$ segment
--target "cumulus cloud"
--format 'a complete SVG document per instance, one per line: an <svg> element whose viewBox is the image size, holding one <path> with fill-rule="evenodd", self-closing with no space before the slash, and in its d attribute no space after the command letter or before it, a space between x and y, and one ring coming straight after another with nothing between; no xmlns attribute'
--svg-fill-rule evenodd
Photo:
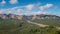
<svg viewBox="0 0 60 34"><path fill-rule="evenodd" d="M38 15L43 14L50 15L51 13L52 12L48 12L36 11L38 12L33 12L30 14L34 15Z"/></svg>
<svg viewBox="0 0 60 34"><path fill-rule="evenodd" d="M13 10L9 9L4 10L9 14L10 13L12 13L12 11Z"/></svg>
<svg viewBox="0 0 60 34"><path fill-rule="evenodd" d="M43 10L53 7L53 4L47 4L43 6L38 7L40 8L38 9Z"/></svg>
<svg viewBox="0 0 60 34"><path fill-rule="evenodd" d="M45 10L45 9L53 7L53 4L47 4L43 6L41 6L39 4L35 5L36 4L27 4L29 5L15 7L7 9L0 10L0 13L4 13L3 12L7 14L11 13L21 15L35 15L39 14L37 15L42 14L52 14L48 11L44 12L40 10ZM38 5L40 6L38 6L36 5ZM36 8L36 12L35 10ZM33 9L34 9L34 10L33 11ZM30 12L30 10L31 10L31 11Z"/></svg>
<svg viewBox="0 0 60 34"><path fill-rule="evenodd" d="M14 4L18 3L18 0L10 0L9 2L10 4Z"/></svg>
<svg viewBox="0 0 60 34"><path fill-rule="evenodd" d="M1 5L5 5L6 3L6 1L2 0L1 4L0 2Z"/></svg>
<svg viewBox="0 0 60 34"><path fill-rule="evenodd" d="M0 14L3 14L7 13L5 9L0 9Z"/></svg>
<svg viewBox="0 0 60 34"><path fill-rule="evenodd" d="M13 14L17 14L22 13L23 9L18 8L18 9L14 7L15 9L10 8L6 9L0 9L0 14L8 14L12 13ZM24 10L24 12L25 12L25 11Z"/></svg>
<svg viewBox="0 0 60 34"><path fill-rule="evenodd" d="M38 12L34 11L26 11L22 9L2 9L4 10L0 10L0 14L9 14L9 13L21 15L34 15L45 14L52 14L49 12L37 11Z"/></svg>
<svg viewBox="0 0 60 34"><path fill-rule="evenodd" d="M60 17L60 14L58 14L56 15Z"/></svg>
<svg viewBox="0 0 60 34"><path fill-rule="evenodd" d="M32 4L30 4L26 6L26 10L32 10L34 7L34 5Z"/></svg>
<svg viewBox="0 0 60 34"><path fill-rule="evenodd" d="M19 13L24 12L22 11L26 12L22 9L17 9L16 12Z"/></svg>
<svg viewBox="0 0 60 34"><path fill-rule="evenodd" d="M4 12L0 10L0 14L2 14Z"/></svg>

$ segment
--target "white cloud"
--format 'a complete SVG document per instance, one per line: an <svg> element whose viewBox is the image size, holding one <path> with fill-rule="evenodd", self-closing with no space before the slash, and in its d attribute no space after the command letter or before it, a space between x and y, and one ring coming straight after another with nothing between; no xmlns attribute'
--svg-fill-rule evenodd
<svg viewBox="0 0 60 34"><path fill-rule="evenodd" d="M2 14L4 12L0 10L0 14Z"/></svg>
<svg viewBox="0 0 60 34"><path fill-rule="evenodd" d="M36 15L39 14L37 15L42 14L52 14L49 12L45 12L39 11L35 12L37 11L27 11L18 7L17 8L13 7L15 8L12 8L0 10L0 13L4 13L7 14L11 13L21 15Z"/></svg>
<svg viewBox="0 0 60 34"><path fill-rule="evenodd" d="M45 12L41 11L42 10L46 10L44 9L50 8L54 5L52 4L47 4L43 6L36 6L40 4L37 4L35 7L35 4L29 4L25 6L20 6L12 8L0 10L1 11L3 12L1 12L0 13L5 12L3 13L9 14L10 13L22 15L31 15L44 14L51 14L51 13L47 11ZM39 9L38 7L40 7L40 11ZM36 12L35 10L36 8ZM34 10L33 11L33 9L34 9ZM31 10L31 11L30 12L30 10Z"/></svg>
<svg viewBox="0 0 60 34"><path fill-rule="evenodd" d="M12 13L14 12L10 9L0 9L0 14L7 14Z"/></svg>
<svg viewBox="0 0 60 34"><path fill-rule="evenodd" d="M6 14L5 9L0 9L0 14L5 14L5 12Z"/></svg>
<svg viewBox="0 0 60 34"><path fill-rule="evenodd" d="M9 9L4 10L7 11L8 15L10 13L12 13L12 11L13 10Z"/></svg>
<svg viewBox="0 0 60 34"><path fill-rule="evenodd" d="M56 15L60 17L60 14L58 14Z"/></svg>
<svg viewBox="0 0 60 34"><path fill-rule="evenodd" d="M52 4L46 4L47 9L48 8L50 8L54 5Z"/></svg>
<svg viewBox="0 0 60 34"><path fill-rule="evenodd" d="M47 12L38 11L37 14L46 14L47 15L52 13L47 11Z"/></svg>
<svg viewBox="0 0 60 34"><path fill-rule="evenodd" d="M43 6L38 7L41 9L39 10L43 10L53 7L53 4L47 4Z"/></svg>
<svg viewBox="0 0 60 34"><path fill-rule="evenodd" d="M10 8L6 9L0 9L0 14L4 14L2 13L6 14L10 14L10 13L14 14L18 14L23 12L23 9L18 8L18 9L14 7L15 9ZM24 10L24 12L25 12L25 11Z"/></svg>
<svg viewBox="0 0 60 34"><path fill-rule="evenodd" d="M18 14L19 13L23 12L23 9L18 9L16 10Z"/></svg>
<svg viewBox="0 0 60 34"><path fill-rule="evenodd" d="M29 5L21 6L20 6L12 8L13 9L25 9L23 10L28 11L34 9L35 5L34 7L34 4L27 4Z"/></svg>
<svg viewBox="0 0 60 34"><path fill-rule="evenodd" d="M36 15L39 14L37 15L42 14L52 14L50 12L46 12L38 11L37 12L33 11L25 11L22 9L2 9L4 10L0 10L0 14L9 14L9 13L21 15Z"/></svg>
<svg viewBox="0 0 60 34"><path fill-rule="evenodd" d="M2 0L1 5L5 5L6 3L6 1Z"/></svg>
<svg viewBox="0 0 60 34"><path fill-rule="evenodd" d="M34 5L32 4L30 4L26 6L26 10L32 10L34 7Z"/></svg>
<svg viewBox="0 0 60 34"><path fill-rule="evenodd" d="M18 0L10 0L9 2L10 4L14 4L18 3Z"/></svg>
<svg viewBox="0 0 60 34"><path fill-rule="evenodd" d="M50 15L52 13L50 12L46 12L38 11L36 12L31 12L31 15L38 15L43 14ZM28 12L28 14L29 14L29 13Z"/></svg>

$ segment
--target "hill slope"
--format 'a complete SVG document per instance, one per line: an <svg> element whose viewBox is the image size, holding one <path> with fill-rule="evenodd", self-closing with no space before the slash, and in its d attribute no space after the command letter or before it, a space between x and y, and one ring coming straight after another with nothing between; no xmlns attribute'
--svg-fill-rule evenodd
<svg viewBox="0 0 60 34"><path fill-rule="evenodd" d="M1 23L0 28L0 34L56 34L60 33L60 31L54 27L53 26L45 27L41 27L37 25L32 24L25 21L22 21L13 19L7 20L9 19L3 20L4 19L0 20L0 25Z"/></svg>

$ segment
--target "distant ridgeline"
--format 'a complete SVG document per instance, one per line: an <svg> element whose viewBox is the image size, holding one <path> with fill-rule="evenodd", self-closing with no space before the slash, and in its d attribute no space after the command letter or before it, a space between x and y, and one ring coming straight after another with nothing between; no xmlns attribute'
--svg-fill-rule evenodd
<svg viewBox="0 0 60 34"><path fill-rule="evenodd" d="M49 18L56 19L56 18L60 19L60 17L55 15L46 15L42 14L38 15L32 15L28 16L24 15L20 15L10 14L6 15L8 14L0 14L0 18L5 19L20 19L18 20L27 19L32 19L30 20L39 19L51 19Z"/></svg>

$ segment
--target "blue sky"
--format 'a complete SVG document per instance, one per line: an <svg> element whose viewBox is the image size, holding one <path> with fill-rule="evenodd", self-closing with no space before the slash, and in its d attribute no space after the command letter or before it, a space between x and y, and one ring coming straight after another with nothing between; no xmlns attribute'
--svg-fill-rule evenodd
<svg viewBox="0 0 60 34"><path fill-rule="evenodd" d="M30 15L43 14L51 14L60 16L60 0L0 0L0 13L4 13L8 14L11 13L21 15Z"/></svg>

